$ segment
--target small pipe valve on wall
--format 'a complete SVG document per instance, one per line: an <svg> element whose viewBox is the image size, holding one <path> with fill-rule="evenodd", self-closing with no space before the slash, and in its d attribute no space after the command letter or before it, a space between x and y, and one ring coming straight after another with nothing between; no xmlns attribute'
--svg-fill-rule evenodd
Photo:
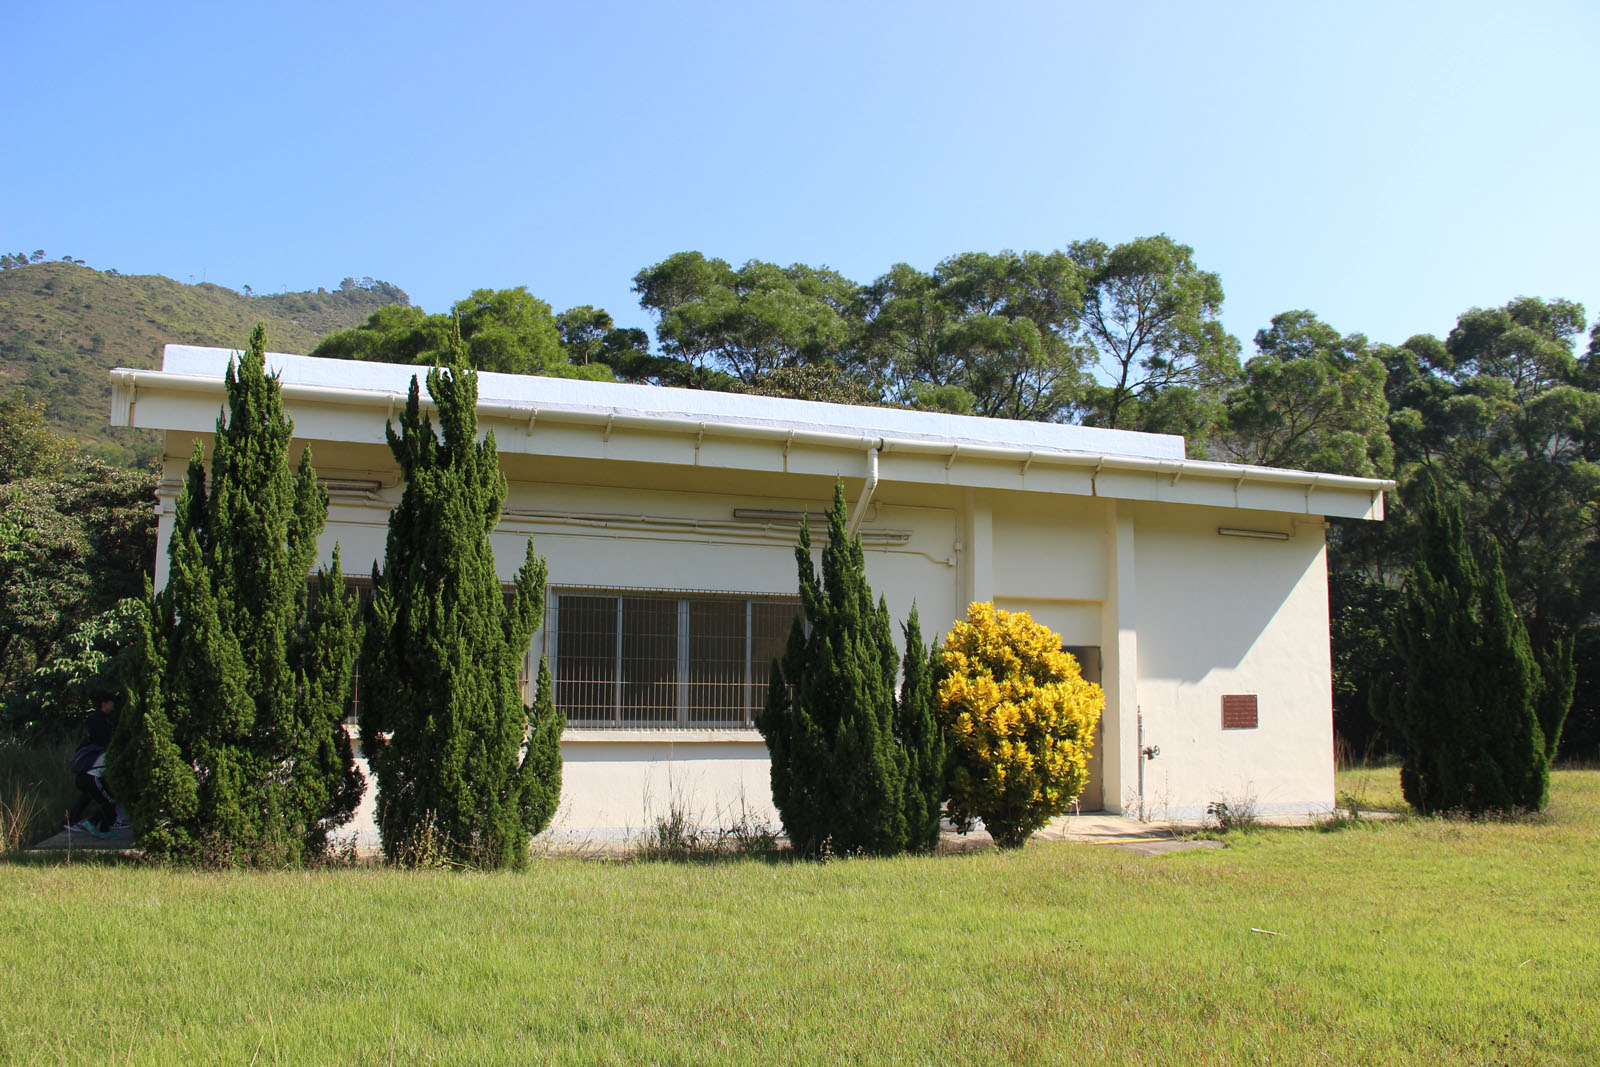
<svg viewBox="0 0 1600 1067"><path fill-rule="evenodd" d="M1160 747L1157 745L1144 746L1141 750L1141 754L1144 759L1149 760L1153 759L1160 755Z"/></svg>

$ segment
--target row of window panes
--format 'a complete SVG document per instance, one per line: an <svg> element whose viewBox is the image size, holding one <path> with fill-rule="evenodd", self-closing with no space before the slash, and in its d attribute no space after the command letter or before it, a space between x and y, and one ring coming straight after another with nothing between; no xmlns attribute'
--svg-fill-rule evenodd
<svg viewBox="0 0 1600 1067"><path fill-rule="evenodd" d="M552 663L556 704L572 725L625 727L752 726L754 711L764 704L772 660L782 656L793 620L801 614L797 598L689 597L553 592L547 599L547 650ZM346 586L358 594L363 611L372 602L373 590L370 578L346 578ZM357 662L347 710L347 722L357 722L362 696ZM525 700L531 700L531 668L535 655L525 656L519 682Z"/></svg>
<svg viewBox="0 0 1600 1067"><path fill-rule="evenodd" d="M801 612L798 599L637 595L561 591L550 596L546 630L548 654L553 665L556 703L573 726L750 726L756 709L764 703L772 660L783 653L792 622Z"/></svg>

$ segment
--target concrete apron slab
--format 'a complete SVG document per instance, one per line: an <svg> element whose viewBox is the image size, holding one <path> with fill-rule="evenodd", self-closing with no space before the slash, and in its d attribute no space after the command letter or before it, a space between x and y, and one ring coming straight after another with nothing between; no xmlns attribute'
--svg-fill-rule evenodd
<svg viewBox="0 0 1600 1067"><path fill-rule="evenodd" d="M1132 817L1100 812L1059 816L1033 835L1029 840L1112 846L1141 855L1159 855L1174 852L1225 847L1221 841L1187 839L1186 835L1202 829L1201 825L1170 822L1144 822ZM940 852L965 852L993 847L992 837L980 826L966 835L957 834L947 824L941 838Z"/></svg>
<svg viewBox="0 0 1600 1067"><path fill-rule="evenodd" d="M1144 822L1132 817L1100 812L1059 816L1033 835L1031 840L1052 841L1111 846L1142 855L1151 856L1177 852L1225 847L1221 841L1189 839L1185 836L1201 829L1200 825L1168 822ZM976 829L967 839L990 843L989 835Z"/></svg>
<svg viewBox="0 0 1600 1067"><path fill-rule="evenodd" d="M86 832L64 829L38 842L25 852L32 853L78 851L104 853L134 853L131 829L127 827L112 829L109 837L102 838Z"/></svg>

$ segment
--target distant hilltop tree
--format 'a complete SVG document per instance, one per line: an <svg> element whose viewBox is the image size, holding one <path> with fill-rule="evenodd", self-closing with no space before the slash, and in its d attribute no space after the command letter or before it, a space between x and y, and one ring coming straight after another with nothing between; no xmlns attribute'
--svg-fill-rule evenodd
<svg viewBox="0 0 1600 1067"><path fill-rule="evenodd" d="M32 253L22 252L0 255L0 270L7 270L44 261L47 257L44 249L36 249ZM86 265L86 261L72 257L68 255L63 255L60 260L80 266Z"/></svg>

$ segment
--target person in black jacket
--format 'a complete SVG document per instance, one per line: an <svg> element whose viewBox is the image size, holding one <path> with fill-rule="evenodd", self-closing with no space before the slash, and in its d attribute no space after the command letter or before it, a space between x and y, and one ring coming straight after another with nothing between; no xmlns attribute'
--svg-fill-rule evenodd
<svg viewBox="0 0 1600 1067"><path fill-rule="evenodd" d="M71 757L70 770L74 773L78 795L68 815L65 830L84 832L97 837L110 837L117 807L103 781L107 746L111 737L116 704L115 696L107 691L94 696L95 707L86 718L86 738ZM92 820L86 817L91 808L97 808Z"/></svg>

